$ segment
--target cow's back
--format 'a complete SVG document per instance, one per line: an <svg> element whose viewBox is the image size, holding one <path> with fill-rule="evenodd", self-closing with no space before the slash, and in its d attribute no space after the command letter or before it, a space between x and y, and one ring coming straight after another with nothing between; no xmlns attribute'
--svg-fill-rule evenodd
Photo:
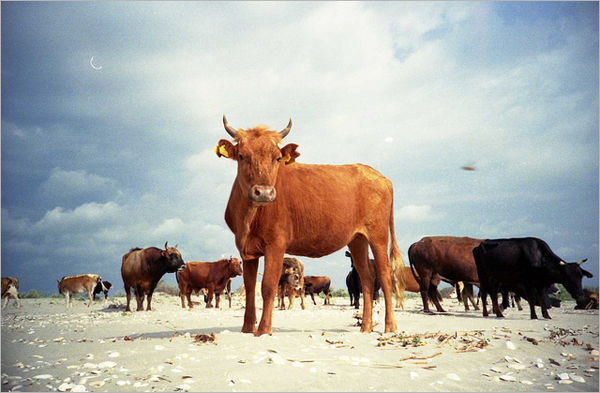
<svg viewBox="0 0 600 393"><path fill-rule="evenodd" d="M146 249L135 248L131 250L123 256L122 261L121 272L123 281L131 286L135 286L136 282L150 280L152 277L151 268L152 270L152 263L161 257L161 250L155 247L145 248Z"/></svg>
<svg viewBox="0 0 600 393"><path fill-rule="evenodd" d="M483 241L479 239L465 237L438 236L436 237L425 237L412 245L409 249L409 258L412 265L424 267L431 270L449 280L454 280L468 282L478 283L477 271L472 251L476 247Z"/></svg>
<svg viewBox="0 0 600 393"><path fill-rule="evenodd" d="M368 222L375 222L383 216L389 215L389 211L382 211L381 206L392 207L393 189L391 181L371 167L362 164L336 165L323 165L295 163L285 168L285 172L278 177L277 189L282 201L277 201L285 205L285 214L290 220L291 232L294 236L286 251L287 254L311 257L320 257L331 254L347 245L357 232L365 228ZM335 231L329 226L322 223L335 223ZM268 206L269 209L276 209L276 206ZM373 195L378 195L377 199L373 200Z"/></svg>

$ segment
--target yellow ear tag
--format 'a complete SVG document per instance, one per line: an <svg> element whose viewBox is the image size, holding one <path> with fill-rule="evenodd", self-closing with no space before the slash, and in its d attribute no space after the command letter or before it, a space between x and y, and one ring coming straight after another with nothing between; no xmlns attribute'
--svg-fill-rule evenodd
<svg viewBox="0 0 600 393"><path fill-rule="evenodd" d="M289 164L291 159L291 156L288 154L287 154L281 159L283 160L285 164Z"/></svg>
<svg viewBox="0 0 600 393"><path fill-rule="evenodd" d="M226 156L224 157L229 158L227 151L224 145L220 145L222 146L215 146L215 148L213 150L219 157L219 153L221 156Z"/></svg>

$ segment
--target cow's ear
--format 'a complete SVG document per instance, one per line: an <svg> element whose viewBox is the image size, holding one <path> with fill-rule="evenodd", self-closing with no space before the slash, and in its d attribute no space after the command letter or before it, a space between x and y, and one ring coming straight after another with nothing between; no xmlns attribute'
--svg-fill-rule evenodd
<svg viewBox="0 0 600 393"><path fill-rule="evenodd" d="M285 146L281 149L282 157L282 158L286 165L288 165L294 163L296 158L300 156L300 153L295 150L298 148L298 145L293 143Z"/></svg>
<svg viewBox="0 0 600 393"><path fill-rule="evenodd" d="M214 149L214 151L219 158L223 156L227 158L234 159L236 159L237 155L237 147L227 140L223 139L221 139L218 143L218 144Z"/></svg>
<svg viewBox="0 0 600 393"><path fill-rule="evenodd" d="M583 275L588 278L592 278L593 276L593 274L583 269L581 269Z"/></svg>

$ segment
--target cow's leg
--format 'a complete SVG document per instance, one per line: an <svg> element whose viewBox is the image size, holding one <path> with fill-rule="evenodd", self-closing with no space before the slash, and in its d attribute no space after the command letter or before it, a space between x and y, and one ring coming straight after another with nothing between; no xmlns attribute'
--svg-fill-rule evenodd
<svg viewBox="0 0 600 393"><path fill-rule="evenodd" d="M143 311L143 303L144 293L140 285L138 284L134 289L134 293L136 297L137 307L136 311Z"/></svg>
<svg viewBox="0 0 600 393"><path fill-rule="evenodd" d="M315 306L316 306L316 302L314 297L314 293L312 292L313 291L309 292L309 294Z"/></svg>
<svg viewBox="0 0 600 393"><path fill-rule="evenodd" d="M487 306L487 290L486 285L485 287L483 283L480 283L480 288L478 298L481 299L482 304L483 314L484 318L489 316Z"/></svg>
<svg viewBox="0 0 600 393"><path fill-rule="evenodd" d="M70 293L67 291L68 292L64 293L66 304L66 308L68 309L69 307Z"/></svg>
<svg viewBox="0 0 600 393"><path fill-rule="evenodd" d="M5 309L8 303L8 296L6 295L4 296L4 300L3 304L2 309Z"/></svg>
<svg viewBox="0 0 600 393"><path fill-rule="evenodd" d="M546 319L551 319L550 314L549 316L546 300L550 300L545 298L548 296L544 288L540 289L542 290L537 290L537 296L539 300L541 306L542 312L543 317Z"/></svg>
<svg viewBox="0 0 600 393"><path fill-rule="evenodd" d="M186 296L188 304L188 306L190 309L193 308L193 303L191 299L192 290L188 288L186 291Z"/></svg>
<svg viewBox="0 0 600 393"><path fill-rule="evenodd" d="M515 295L514 300L516 302L518 310L521 311L523 310L523 308L521 304L521 299L520 297Z"/></svg>
<svg viewBox="0 0 600 393"><path fill-rule="evenodd" d="M272 315L274 306L274 302L279 280L280 279L283 263L285 248L275 245L267 245L265 250L264 265L264 274L262 283L263 311L256 335L259 336L272 333Z"/></svg>
<svg viewBox="0 0 600 393"><path fill-rule="evenodd" d="M392 298L392 290L391 268L389 258L387 252L388 238L386 230L385 236L381 236L379 243L372 242L370 246L373 252L384 298L385 314L385 333L395 332L397 330L397 326L393 312L394 308Z"/></svg>
<svg viewBox="0 0 600 393"><path fill-rule="evenodd" d="M215 293L215 308L219 308L220 304L220 301L221 293Z"/></svg>
<svg viewBox="0 0 600 393"><path fill-rule="evenodd" d="M254 333L256 330L256 319L255 296L255 291L258 266L258 259L251 259L249 260L243 260L243 272L244 270L243 279L246 296L244 320L243 326L241 332L244 333Z"/></svg>
<svg viewBox="0 0 600 393"><path fill-rule="evenodd" d="M492 310L497 314L495 315L499 318L503 318L504 316L500 307L498 300L499 289L499 285L494 283L494 284L489 285L491 289L489 293L492 301Z"/></svg>
<svg viewBox="0 0 600 393"><path fill-rule="evenodd" d="M288 299L289 301L288 310L292 308L294 300L295 300L295 289L292 289L291 286L288 290Z"/></svg>
<svg viewBox="0 0 600 393"><path fill-rule="evenodd" d="M473 284L469 283L465 283L462 291L464 300L465 308L468 312L469 311L468 302L469 300L473 306L474 310L479 310L479 308L477 305L473 295L474 290L473 289Z"/></svg>
<svg viewBox="0 0 600 393"><path fill-rule="evenodd" d="M281 285L278 285L277 296L277 307L281 310L285 310L284 297L284 290L285 292L284 286L285 284Z"/></svg>
<svg viewBox="0 0 600 393"><path fill-rule="evenodd" d="M131 297L131 293L130 291L131 289L129 285L125 284L124 287L126 295L126 311L132 312L131 311L130 307Z"/></svg>
<svg viewBox="0 0 600 393"><path fill-rule="evenodd" d="M429 308L429 288L431 284L432 274L431 270L427 269L417 271L419 278L419 287L422 300L423 304L423 309L424 313L433 314Z"/></svg>
<svg viewBox="0 0 600 393"><path fill-rule="evenodd" d="M299 291L301 303L301 307L304 311L305 309L305 302L304 300L305 292L303 288L303 286Z"/></svg>
<svg viewBox="0 0 600 393"><path fill-rule="evenodd" d="M153 293L156 287L156 284L151 285L151 286L147 295L147 306L146 311L152 311L151 304Z"/></svg>
<svg viewBox="0 0 600 393"><path fill-rule="evenodd" d="M363 295L363 315L361 328L361 332L369 333L372 332L373 326L372 316L374 283L375 275L369 262L368 257L368 243L366 239L363 235L357 235L348 245L354 262L354 266L356 269L361 282L361 286Z"/></svg>
<svg viewBox="0 0 600 393"><path fill-rule="evenodd" d="M92 290L88 290L88 294L89 300L88 307L90 307L92 305L93 301L93 288Z"/></svg>

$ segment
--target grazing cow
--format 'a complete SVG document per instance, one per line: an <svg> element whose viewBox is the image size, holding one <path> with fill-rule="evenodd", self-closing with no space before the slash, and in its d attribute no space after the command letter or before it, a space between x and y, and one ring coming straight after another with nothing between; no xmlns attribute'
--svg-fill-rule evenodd
<svg viewBox="0 0 600 393"><path fill-rule="evenodd" d="M5 299L3 304L2 309L5 309L7 305L9 300L9 296L12 296L17 301L17 306L20 310L21 306L20 298L18 294L19 286L19 280L15 277L1 277L1 296Z"/></svg>
<svg viewBox="0 0 600 393"><path fill-rule="evenodd" d="M355 259L355 265L360 276L365 298L361 332L371 332L373 327L372 314L372 298L374 277L368 263L369 246L374 255L384 294L386 307L385 320L385 333L397 330L391 300L391 276L387 245L391 242L390 255L392 269L402 262L395 235L393 212L393 187L390 181L371 167L362 164L346 165L314 165L294 163L299 154L295 143L282 147L278 146L291 130L292 120L282 132L271 131L265 125L245 130L232 128L223 115L225 129L235 142L221 139L215 149L216 154L237 162L237 175L233 185L225 214L225 221L234 234L236 243L244 264L244 283L247 292L245 314L242 332L260 335L271 334L274 300L285 254L318 258L332 253L348 245ZM260 322L256 330L255 286L259 260L264 255L264 276L262 282L263 310Z"/></svg>
<svg viewBox="0 0 600 393"><path fill-rule="evenodd" d="M229 308L233 307L232 306L231 278L229 279L226 284L225 288L219 288L215 287L215 291L214 294L216 301L216 308L219 308L220 298L220 297L223 293L227 296L229 303ZM205 303L209 302L208 292L206 289L202 289L204 299ZM195 292L198 293L198 291Z"/></svg>
<svg viewBox="0 0 600 393"><path fill-rule="evenodd" d="M350 258L351 262L351 270L346 278L346 282L350 296L350 304L354 305L355 309L359 309L360 294L362 291L360 278L358 272L355 267L351 252L346 251L345 256ZM374 259L369 259L369 261L375 274L374 290L373 295L373 301L378 301L379 297L379 290L381 289L381 285L378 274L375 268L375 263Z"/></svg>
<svg viewBox="0 0 600 393"><path fill-rule="evenodd" d="M94 274L81 274L83 275L67 276L64 277L60 280L58 280L58 292L65 296L66 304L66 308L72 307L71 295L87 292L89 299L88 307L90 307L93 301L93 292L98 284L102 286L102 281L101 276Z"/></svg>
<svg viewBox="0 0 600 393"><path fill-rule="evenodd" d="M592 291L586 288L583 289L584 297L582 300L577 301L575 309L582 309L586 310L593 309L599 309L599 296L598 292Z"/></svg>
<svg viewBox="0 0 600 393"><path fill-rule="evenodd" d="M112 284L110 282L106 281L102 281L101 283L98 283L94 289L93 294L93 299L95 302L95 298L97 294L103 293L105 297L105 302L107 299L108 295L108 291L112 288Z"/></svg>
<svg viewBox="0 0 600 393"><path fill-rule="evenodd" d="M472 250L483 240L466 237L436 236L434 237L425 237L410 246L408 254L410 266L414 268L418 275L421 295L425 313L431 313L428 304L428 298L434 303L438 312L445 312L439 301L437 288L441 280L454 284L461 280L464 284L479 284L477 269L473 257ZM468 297L477 310L478 309L472 295L472 286L470 294L466 292L467 297L463 300L466 310L469 310L467 299Z"/></svg>
<svg viewBox="0 0 600 393"><path fill-rule="evenodd" d="M480 282L480 288L484 317L488 317L487 304L487 293L491 298L494 311L497 317L504 317L498 303L498 290L505 289L520 294L524 294L530 306L530 319L538 319L535 310L536 299L541 306L543 317L550 320L543 294L552 283L561 283L576 301L583 299L582 280L583 276L592 278L592 274L579 267L585 260L573 263L566 263L551 250L547 243L540 239L529 237L525 238L499 239L485 240L477 247L473 251Z"/></svg>
<svg viewBox="0 0 600 393"><path fill-rule="evenodd" d="M165 242L165 251L155 247L143 248L133 248L122 257L122 262L121 273L127 299L126 311L131 311L130 305L132 288L136 297L137 305L137 311L143 311L143 306L144 296L146 296L147 302L146 310L151 311L151 302L153 293L158 283L165 273L174 273L185 267L184 262L180 253L176 247L168 247L168 242Z"/></svg>
<svg viewBox="0 0 600 393"><path fill-rule="evenodd" d="M331 293L330 291L331 279L327 276L304 276L304 283L305 293L308 293L313 301L314 305L317 305L313 294L318 294L322 292L325 296L324 305L330 304Z"/></svg>
<svg viewBox="0 0 600 393"><path fill-rule="evenodd" d="M288 295L289 303L288 309L292 308L295 297L299 296L301 300L301 308L305 310L304 295L304 268L303 264L299 259L290 257L284 257L282 270L278 286L278 305L281 310L285 309L284 297Z"/></svg>
<svg viewBox="0 0 600 393"><path fill-rule="evenodd" d="M214 262L191 261L185 264L185 269L177 272L176 277L179 286L182 308L185 308L185 298L187 297L189 308L193 308L191 297L191 293L206 288L207 292L206 308L213 308L212 301L214 294L218 292L219 296L216 299L216 308L219 308L220 299L220 295L225 289L229 280L242 274L242 269L240 261L236 258L231 257L228 259L224 259Z"/></svg>

